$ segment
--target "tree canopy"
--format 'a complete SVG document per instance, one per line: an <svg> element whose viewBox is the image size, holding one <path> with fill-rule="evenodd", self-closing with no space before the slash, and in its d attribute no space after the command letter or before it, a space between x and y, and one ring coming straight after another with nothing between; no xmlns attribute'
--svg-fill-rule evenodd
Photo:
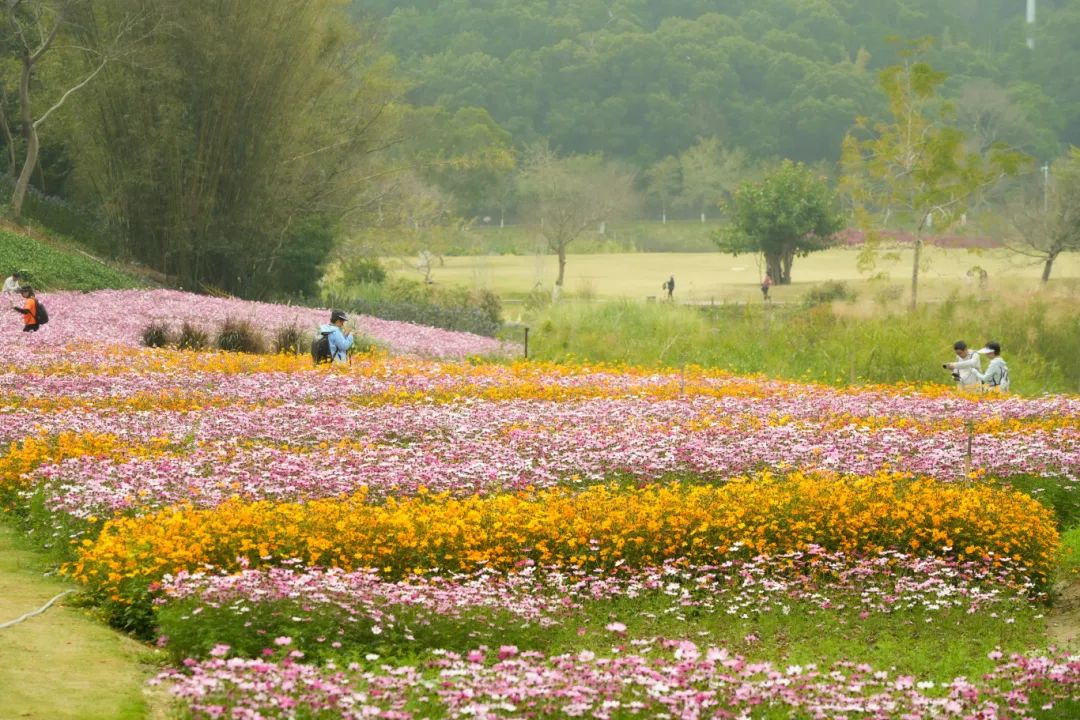
<svg viewBox="0 0 1080 720"><path fill-rule="evenodd" d="M1062 143L1080 144L1080 87L1063 68L1080 64L1080 5L1062 0L1040 1L1035 50L1027 48L1022 3L1011 0L858 0L574 0L356 0L353 14L381 20L387 50L397 55L412 84L408 97L414 103L449 108L483 106L521 147L542 138L564 154L604 153L644 167L689 148L701 137L717 137L725 147L743 149L753 158L785 157L806 162L836 159L846 129L855 115L872 115L881 99L876 82L877 71L896 62L898 53L889 38L935 36L939 40L925 59L951 76L946 95L964 100L973 123L990 111L1008 119L995 125L998 138L1043 158L1056 156Z"/></svg>
<svg viewBox="0 0 1080 720"><path fill-rule="evenodd" d="M618 169L644 196L650 217L716 220L740 184L786 157L829 176L855 117L870 129L890 121L891 103L878 75L900 58L894 37L935 37L922 59L940 73L932 112L950 107L950 124L966 149L986 157L1005 144L1047 163L1080 141L1080 85L1061 69L1080 65L1080 3L1043 0L1030 48L1022 10L1015 0L612 0L233 0L181 3L160 0L13 0L7 3L0 44L0 179L15 211L21 191L57 197L62 205L89 208L109 250L143 261L187 287L211 286L249 295L310 291L323 261L351 237L393 237L396 223L411 224L417 245L437 246L429 209L447 226L527 221L536 207L535 178L522 169L527 149L546 145L560 159ZM56 44L27 66L29 41L56 26Z"/></svg>
<svg viewBox="0 0 1080 720"><path fill-rule="evenodd" d="M745 183L735 194L729 208L730 226L719 232L715 238L721 249L736 254L759 251L765 257L767 274L778 284L790 284L793 258L830 247L835 234L844 226L837 195L830 187L826 178L815 175L812 170L803 164L784 161L759 183Z"/></svg>

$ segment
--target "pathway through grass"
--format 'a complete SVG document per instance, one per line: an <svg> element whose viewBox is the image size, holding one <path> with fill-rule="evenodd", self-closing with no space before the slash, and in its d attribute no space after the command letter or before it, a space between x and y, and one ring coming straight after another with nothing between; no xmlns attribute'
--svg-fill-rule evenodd
<svg viewBox="0 0 1080 720"><path fill-rule="evenodd" d="M66 606L61 600L44 614L0 631L0 715L6 719L75 720L131 720L148 717L149 709L145 680L154 670L146 663L153 658L146 648L108 628L79 609ZM9 526L0 523L0 624L37 609L69 586L56 578L43 577L39 557L19 546L17 533Z"/></svg>

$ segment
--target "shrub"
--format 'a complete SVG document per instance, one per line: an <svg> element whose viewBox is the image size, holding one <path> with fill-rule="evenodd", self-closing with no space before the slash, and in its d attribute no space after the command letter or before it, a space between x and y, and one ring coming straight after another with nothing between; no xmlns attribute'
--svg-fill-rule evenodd
<svg viewBox="0 0 1080 720"><path fill-rule="evenodd" d="M343 264L343 270L345 278L349 283L374 284L381 284L386 280L387 274L385 269L377 258L365 256L359 256L350 259Z"/></svg>
<svg viewBox="0 0 1080 720"><path fill-rule="evenodd" d="M279 328L274 335L273 344L273 350L276 353L295 354L302 354L307 351L304 347L308 340L308 333L296 325L292 325Z"/></svg>
<svg viewBox="0 0 1080 720"><path fill-rule="evenodd" d="M383 345L370 336L357 331L353 333L354 343L351 349L351 353L370 353L384 349Z"/></svg>
<svg viewBox="0 0 1080 720"><path fill-rule="evenodd" d="M189 322L185 321L182 325L176 340L177 348L185 350L201 350L206 348L209 343L209 336L207 332Z"/></svg>
<svg viewBox="0 0 1080 720"><path fill-rule="evenodd" d="M225 351L257 354L265 352L265 344L263 338L248 320L239 320L232 318L226 318L218 335L216 344L218 349Z"/></svg>
<svg viewBox="0 0 1080 720"><path fill-rule="evenodd" d="M395 279L381 285L369 284L361 285L358 292L350 299L336 304L346 306L354 312L390 320L409 322L451 330L467 332L494 337L502 326L501 301L491 290L434 286L403 279Z"/></svg>
<svg viewBox="0 0 1080 720"><path fill-rule="evenodd" d="M808 290L804 296L803 301L805 306L810 307L826 304L835 301L854 301L857 297L857 293L844 282L840 281L827 281Z"/></svg>
<svg viewBox="0 0 1080 720"><path fill-rule="evenodd" d="M552 303L551 291L545 289L538 283L525 298L525 307L529 312L533 312L543 310L549 307Z"/></svg>
<svg viewBox="0 0 1080 720"><path fill-rule="evenodd" d="M168 346L171 342L171 332L168 326L164 322L155 321L145 327L142 332L141 337L143 345L147 347L161 348Z"/></svg>

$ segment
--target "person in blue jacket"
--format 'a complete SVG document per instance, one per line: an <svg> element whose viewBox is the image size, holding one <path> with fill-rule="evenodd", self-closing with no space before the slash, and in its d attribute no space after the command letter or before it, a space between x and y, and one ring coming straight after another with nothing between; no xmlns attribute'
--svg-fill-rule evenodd
<svg viewBox="0 0 1080 720"><path fill-rule="evenodd" d="M354 340L351 329L344 329L347 318L346 313L340 310L333 310L331 314L330 323L320 326L320 333L327 334L329 342L331 355L334 362L346 362L348 358L348 350L352 347Z"/></svg>

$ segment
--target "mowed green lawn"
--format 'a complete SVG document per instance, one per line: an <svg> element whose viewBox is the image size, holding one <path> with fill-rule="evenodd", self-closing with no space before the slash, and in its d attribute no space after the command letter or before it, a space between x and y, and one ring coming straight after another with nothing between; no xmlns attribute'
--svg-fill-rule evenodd
<svg viewBox="0 0 1080 720"><path fill-rule="evenodd" d="M564 293L600 299L662 297L662 283L673 274L676 282L676 299L683 302L728 302L760 299L759 283L764 271L757 256L734 256L718 253L625 253L572 255L568 257ZM926 248L928 267L922 273L921 299L942 300L954 292L978 292L976 282L965 274L975 265L988 271L988 292L1021 292L1037 290L1042 266L1005 250L969 250ZM536 288L550 289L558 273L555 255L483 255L446 257L444 265L435 267L431 277L435 283L489 288L505 298L521 297ZM792 272L793 285L772 289L776 301L798 301L811 285L828 280L845 281L864 297L882 293L890 285L906 289L910 282L911 250L899 250L900 261L880 264L876 271L888 272L888 279L871 282L857 269L857 249L838 248L795 259ZM1080 254L1064 254L1054 266L1051 285L1059 290L1080 285ZM394 274L418 279L420 274L393 258L386 263Z"/></svg>

